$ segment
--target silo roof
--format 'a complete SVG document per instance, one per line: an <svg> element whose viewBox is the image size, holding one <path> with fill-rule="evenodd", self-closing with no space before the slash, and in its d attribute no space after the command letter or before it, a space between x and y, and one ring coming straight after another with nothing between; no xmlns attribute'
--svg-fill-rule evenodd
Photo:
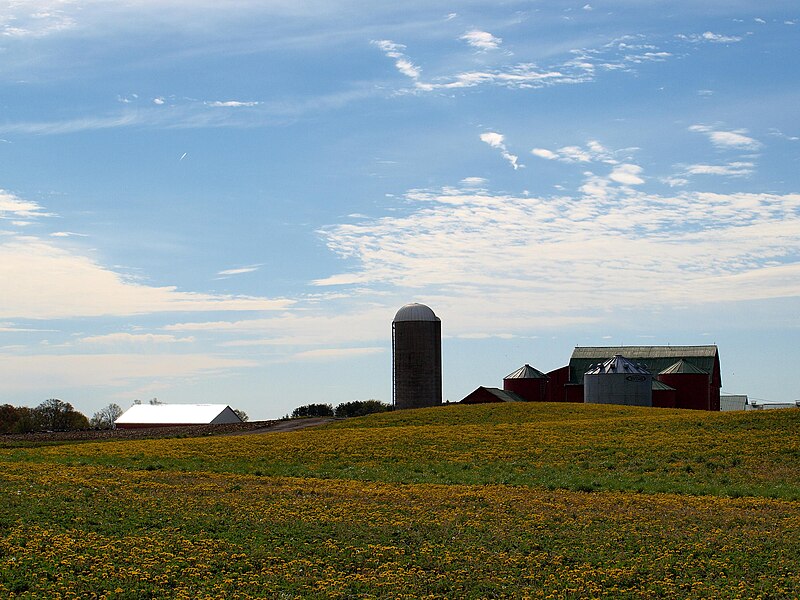
<svg viewBox="0 0 800 600"><path fill-rule="evenodd" d="M619 373L642 374L649 374L648 370L639 364L635 363L621 355L617 354L611 358L601 363L595 364L586 371L586 374L608 374Z"/></svg>
<svg viewBox="0 0 800 600"><path fill-rule="evenodd" d="M504 379L548 379L547 375L527 364L526 364L505 377Z"/></svg>
<svg viewBox="0 0 800 600"><path fill-rule="evenodd" d="M134 405L122 414L114 423L122 425L129 424L178 424L182 425L209 424L215 421L223 412L232 411L228 405L222 404L160 404L154 405L143 404Z"/></svg>
<svg viewBox="0 0 800 600"><path fill-rule="evenodd" d="M652 391L659 391L663 390L670 391L677 391L672 387L656 379L652 379Z"/></svg>
<svg viewBox="0 0 800 600"><path fill-rule="evenodd" d="M708 375L708 372L682 359L658 373L661 375L666 374L699 374Z"/></svg>
<svg viewBox="0 0 800 600"><path fill-rule="evenodd" d="M430 308L424 304L414 303L409 303L399 309L394 318L393 322L418 321L441 321Z"/></svg>

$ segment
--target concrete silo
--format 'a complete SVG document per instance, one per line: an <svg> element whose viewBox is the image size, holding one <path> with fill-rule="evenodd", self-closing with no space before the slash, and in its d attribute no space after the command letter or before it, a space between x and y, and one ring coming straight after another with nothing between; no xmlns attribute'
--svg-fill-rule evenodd
<svg viewBox="0 0 800 600"><path fill-rule="evenodd" d="M393 403L396 409L401 409L437 406L442 404L441 331L441 321L428 306L412 303L400 308L392 323L393 369Z"/></svg>
<svg viewBox="0 0 800 600"><path fill-rule="evenodd" d="M613 404L639 406L652 406L652 374L643 367L618 354L604 362L593 366L584 374L584 403Z"/></svg>

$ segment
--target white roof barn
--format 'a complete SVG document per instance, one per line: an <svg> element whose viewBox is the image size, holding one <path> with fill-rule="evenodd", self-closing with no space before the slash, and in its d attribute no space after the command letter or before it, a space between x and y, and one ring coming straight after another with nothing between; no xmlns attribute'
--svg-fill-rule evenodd
<svg viewBox="0 0 800 600"><path fill-rule="evenodd" d="M117 428L136 428L190 425L217 424L240 423L241 419L228 405L218 404L142 404L133 406L122 414L115 422Z"/></svg>

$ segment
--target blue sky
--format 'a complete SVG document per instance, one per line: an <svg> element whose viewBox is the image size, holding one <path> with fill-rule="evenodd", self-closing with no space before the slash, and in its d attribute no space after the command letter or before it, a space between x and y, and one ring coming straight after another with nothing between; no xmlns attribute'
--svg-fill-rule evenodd
<svg viewBox="0 0 800 600"><path fill-rule="evenodd" d="M565 365L575 345L718 344L724 391L771 401L798 400L800 281L800 9L795 2L407 2L396 5L343 1L60 1L4 3L0 19L0 403L34 406L54 396L90 415L112 401L126 408L135 400L227 403L257 418L278 418L300 404L374 398L391 402L391 319L406 301L426 302L443 321L444 397L456 401L479 385L501 385L503 376L526 362L545 371Z"/></svg>

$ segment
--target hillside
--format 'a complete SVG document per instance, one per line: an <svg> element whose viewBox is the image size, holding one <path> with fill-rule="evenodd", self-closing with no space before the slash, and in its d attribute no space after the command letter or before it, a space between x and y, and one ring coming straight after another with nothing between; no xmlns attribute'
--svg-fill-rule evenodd
<svg viewBox="0 0 800 600"><path fill-rule="evenodd" d="M69 593L124 598L159 597L262 597L281 593L289 597L465 597L796 597L800 589L800 410L753 413L715 413L559 404L513 404L447 407L379 414L300 431L242 436L96 442L0 449L0 491L7 500L0 509L0 592L31 597L69 597Z"/></svg>

